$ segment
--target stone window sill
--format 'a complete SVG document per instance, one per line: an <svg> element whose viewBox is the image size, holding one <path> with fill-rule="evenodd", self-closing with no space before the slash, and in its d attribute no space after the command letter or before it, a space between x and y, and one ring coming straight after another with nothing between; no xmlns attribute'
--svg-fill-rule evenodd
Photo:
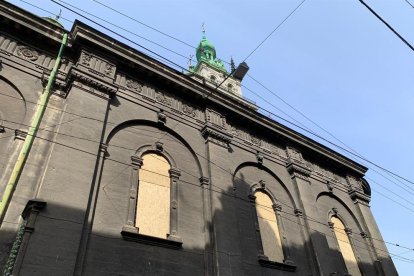
<svg viewBox="0 0 414 276"><path fill-rule="evenodd" d="M292 272L296 270L296 266L293 261L287 260L282 263L269 260L267 256L261 255L259 255L258 260L261 266L277 269L285 271L290 271Z"/></svg>
<svg viewBox="0 0 414 276"><path fill-rule="evenodd" d="M147 244L176 249L180 249L182 246L182 242L181 238L174 236L169 236L165 239L162 238L145 235L138 233L138 228L129 226L126 226L122 228L121 234L124 240L132 241Z"/></svg>

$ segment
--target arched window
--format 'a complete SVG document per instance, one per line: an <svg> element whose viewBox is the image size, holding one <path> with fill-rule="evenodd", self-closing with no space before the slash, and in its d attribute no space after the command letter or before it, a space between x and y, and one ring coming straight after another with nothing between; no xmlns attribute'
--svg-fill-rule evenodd
<svg viewBox="0 0 414 276"><path fill-rule="evenodd" d="M171 187L171 183L170 174L171 166L167 160L162 156L154 153L150 153L142 156L142 165L139 171L138 190L138 194L136 210L135 226L139 229L139 233L145 235L166 239L170 233Z"/></svg>
<svg viewBox="0 0 414 276"><path fill-rule="evenodd" d="M263 254L271 261L276 262L283 263L284 259L284 256L281 237L279 229L279 225L275 211L273 205L271 198L265 193L258 190L254 195L255 196L256 210L260 234L263 250Z"/></svg>
<svg viewBox="0 0 414 276"><path fill-rule="evenodd" d="M342 256L347 270L350 275L354 276L358 276L362 275L358 266L357 260L354 252L344 224L337 216L332 216L331 221L333 228L340 252Z"/></svg>

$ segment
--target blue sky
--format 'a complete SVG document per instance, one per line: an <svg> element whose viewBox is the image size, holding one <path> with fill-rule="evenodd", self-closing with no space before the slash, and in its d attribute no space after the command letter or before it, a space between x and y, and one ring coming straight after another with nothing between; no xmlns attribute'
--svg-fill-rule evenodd
<svg viewBox="0 0 414 276"><path fill-rule="evenodd" d="M414 95L414 53L376 18L357 0L308 0L246 61L250 68L249 74L258 80L280 97L310 118L354 150L373 162L414 181L413 159L414 145L411 139L414 133L413 115ZM180 0L170 1L149 0L139 1L119 1L99 0L138 20L195 46L201 38L201 26L204 21L208 39L216 46L218 56L227 62L232 56L237 65L303 0L211 1ZM414 239L412 232L414 225L414 184L395 179L383 172L390 181L370 169L366 176L373 189L371 207L385 241L414 248ZM196 53L194 49L160 34L146 27L113 12L91 0L69 1L72 4L186 56ZM404 0L366 0L368 4L410 42L414 44L414 9ZM269 111L286 118L276 107L315 132L338 144L340 143L300 115L248 77L242 83L269 102L264 101L244 88L244 95ZM394 257L394 262L401 275L411 275L414 266L414 252L388 244L390 252L413 261L409 263ZM188 60L118 29L123 34L186 68ZM27 1L54 13L59 13L59 6L48 0ZM8 1L41 16L50 15L19 0ZM62 10L62 17L73 21L77 16L66 10ZM73 24L61 19L67 30ZM350 157L363 164L367 164L357 158ZM81 19L86 23L99 29L91 23Z"/></svg>

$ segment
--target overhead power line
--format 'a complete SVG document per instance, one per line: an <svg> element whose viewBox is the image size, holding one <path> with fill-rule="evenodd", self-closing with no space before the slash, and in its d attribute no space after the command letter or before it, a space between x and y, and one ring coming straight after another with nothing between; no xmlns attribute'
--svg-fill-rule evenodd
<svg viewBox="0 0 414 276"><path fill-rule="evenodd" d="M283 120L291 124L296 125L292 123L287 120L284 119L279 116L278 116L275 114L271 113L271 112L266 110L262 108L261 109L268 112L270 113L268 114L272 114L276 116L277 117L278 117ZM304 131L308 131L308 132L310 131L308 130L303 129ZM89 19L85 17L86 19L91 20ZM298 127L297 124L296 127ZM310 133L314 133L312 132L310 132ZM93 22L92 19L91 21ZM61 2L63 2L62 0ZM23 0L21 0L21 1L22 1ZM60 1L61 0L59 0L59 1ZM53 2L54 2L54 1L53 0ZM57 4L58 4L58 3L57 2ZM101 18L101 20L102 20L102 19ZM173 64L174 64L174 63L173 62ZM256 93L256 95L257 95L257 94ZM299 128L300 128L300 127L299 126ZM341 140L341 142L342 142L342 141ZM358 155L358 157L359 157L359 156Z"/></svg>
<svg viewBox="0 0 414 276"><path fill-rule="evenodd" d="M363 0L359 0L360 4L361 3L375 16L386 26L402 41L413 51L414 51L414 47L401 35L389 24L379 15Z"/></svg>
<svg viewBox="0 0 414 276"><path fill-rule="evenodd" d="M248 59L257 49L261 47L266 40L277 30L286 22L289 18L290 17L297 11L306 0L304 0L289 14L284 19L284 20L275 27L268 36L265 37L257 46L254 50L252 50L244 60L244 61Z"/></svg>
<svg viewBox="0 0 414 276"><path fill-rule="evenodd" d="M54 141L47 138L42 137L38 135L32 135L42 140L52 143L86 154L96 157L100 157L96 154L67 144ZM215 190L212 188L206 188L209 190L216 193L235 198L235 199L251 203L249 200L238 196L233 193L222 191ZM372 245L367 244L360 240L353 238L354 241L360 242L371 248L371 247L384 252L391 255L395 255L398 257L405 259L409 261L414 261L408 258L405 258L376 247ZM129 167L133 165L128 163L114 159L110 157L105 157L105 160L125 165ZM320 224L329 227L329 225L325 222L321 222L308 216L304 216L303 218L312 222ZM180 183L191 185L195 186L199 188L200 186L198 183L194 183L180 179ZM387 242L388 244L392 245L406 249L413 250L412 248L403 246L395 243ZM166 177L165 175L162 175L158 172L141 168L141 170L147 171L156 174ZM268 209L273 212L271 209L266 206L259 204L255 203L259 208ZM281 212L290 216L298 217L295 214L288 212L282 210ZM288 207L293 210L294 207L287 204L279 201L283 205ZM371 237L368 238L379 240L377 241L385 242L384 240ZM362 247L354 244L354 246L359 247L366 250L367 248ZM330 235L322 232L320 232L328 236ZM334 227L335 228L343 230L342 228ZM319 232L320 231L313 228L312 229ZM148 182L151 184L158 184L156 183L152 183ZM7 129L12 129L11 127Z"/></svg>
<svg viewBox="0 0 414 276"><path fill-rule="evenodd" d="M411 6L411 8L414 8L414 5L410 2L408 0L404 0L407 4Z"/></svg>

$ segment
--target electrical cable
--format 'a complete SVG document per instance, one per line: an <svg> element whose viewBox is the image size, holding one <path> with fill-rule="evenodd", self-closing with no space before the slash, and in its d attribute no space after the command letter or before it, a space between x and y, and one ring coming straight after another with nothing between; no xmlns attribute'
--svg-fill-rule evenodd
<svg viewBox="0 0 414 276"><path fill-rule="evenodd" d="M414 47L401 35L389 24L380 16L366 3L362 0L357 0L362 4L376 17L386 26L405 44L413 51L414 51Z"/></svg>
<svg viewBox="0 0 414 276"><path fill-rule="evenodd" d="M98 157L97 154L92 153L64 144L45 138L35 135L40 139L76 150ZM215 186L222 191L215 190L211 188L210 190L214 192L220 193L224 195L237 198L245 201L249 200L236 196L230 192L225 192L222 188ZM125 165L130 168L131 164L120 161L110 158L105 157L105 160L111 161ZM387 242L381 239L378 239L371 237L370 238L392 245L407 249L411 249L412 248L402 246L393 243ZM326 225L326 223L318 221L306 215L306 219L313 222L323 225ZM296 208L279 200L278 202L283 205L293 210ZM180 180L180 182L188 184L199 187L199 184L195 184L191 182ZM146 171L166 177L166 176L154 171L146 170ZM197 178L198 177L189 173L184 170L181 170L185 173L193 177ZM232 174L225 169L217 165L216 166L222 169L226 172ZM263 208L271 209L266 206L263 206L259 204L257 204ZM296 216L296 214L292 214L285 212L287 214L291 215ZM347 193L347 191L342 190L338 188L337 189ZM128 148L123 147L124 149L133 150ZM4 128L13 129L6 126ZM103 186L104 189L108 184ZM216 163L209 161L213 164ZM65 134L59 133L57 133L63 135ZM145 169L140 168L144 171ZM126 170L124 168L122 171ZM243 179L239 179L243 181ZM344 229L338 228L342 230ZM113 146L115 145L110 145Z"/></svg>
<svg viewBox="0 0 414 276"><path fill-rule="evenodd" d="M302 5L306 0L302 0L302 2L286 17L278 24L266 38L260 42L258 46L252 51L248 54L248 56L243 60L245 61L252 55L253 55L258 48L261 47L266 40L288 20L290 16L292 16Z"/></svg>
<svg viewBox="0 0 414 276"><path fill-rule="evenodd" d="M334 143L319 135L302 127L287 120L261 107L261 109L277 117L282 120L290 123L296 127L311 134L316 137L356 157L372 165L409 183L414 185L414 181L412 181L393 172L363 157L358 155L347 149ZM110 32L121 37L126 40L133 44L138 46L167 61L177 66L178 67L188 71L187 69L166 58L143 46L135 42L124 36L117 33L97 22L69 8L62 4L57 2L62 0L49 0L59 5L64 8L69 10L78 15L88 20ZM210 92L207 97L208 98L212 92Z"/></svg>
<svg viewBox="0 0 414 276"><path fill-rule="evenodd" d="M414 8L414 5L410 2L408 0L404 0L407 4L411 6L411 8Z"/></svg>
<svg viewBox="0 0 414 276"><path fill-rule="evenodd" d="M79 151L86 154L98 157L98 155L84 150L51 140L46 138L40 137L37 135L33 135L40 139L66 147L75 150ZM229 194L225 194L219 191L209 188L206 189L228 196L251 203L249 200L238 197L234 195ZM390 255L396 255L380 248L376 248L375 246L364 243L369 248L374 248L377 250L382 251ZM116 160L111 158L105 157L105 160L108 160L117 163L126 165L131 166L131 164ZM184 183L192 185L200 188L200 184L195 184L191 182L180 180L180 183ZM291 214L282 210L281 212L288 215L297 217L297 214ZM261 205L262 204L255 204L262 208L271 209L267 206ZM316 221L310 220L313 222L316 222L328 227L330 226L325 223L323 223ZM320 232L326 236L330 235L315 229L311 228L311 229ZM359 247L365 250L368 249L354 244L355 247ZM414 262L414 260L398 256L399 257ZM159 174L158 172L147 170L152 173ZM62 220L64 219L58 218L52 218L55 219ZM357 241L362 242L362 241L356 239L352 239ZM303 219L309 219L309 216ZM337 228L343 230L345 229L339 228ZM140 168L144 171L145 169ZM411 248L406 247L410 250ZM346 240L342 242L347 242ZM295 223L302 225L296 222ZM402 247L398 245L398 243L397 246Z"/></svg>
<svg viewBox="0 0 414 276"><path fill-rule="evenodd" d="M403 207L407 209L408 210L413 211L412 209L407 207L408 206L403 205L388 197L385 198L387 198ZM13 123L18 124L17 122L7 121L9 120L3 120L5 121ZM83 117L78 114L75 114L71 113L76 116L81 117ZM21 99L17 97L12 97L19 100L21 100ZM115 147L120 147L122 146L112 145ZM108 122L106 123L111 124L113 124L114 123ZM101 122L103 121L101 120L96 120ZM79 137L75 137L73 138L78 138L79 140ZM408 200L404 199L404 200L408 202ZM91 119L87 117L86 117L84 118ZM46 130L47 131L46 129L42 129L42 130ZM0 91L0 95L2 94ZM67 134L63 134L61 135L65 135ZM60 109L57 110L61 111ZM163 138L159 139L162 140L162 139ZM96 141L91 141L94 142ZM128 149L131 150L133 149ZM4 93L3 95L5 95ZM7 94L6 96L8 96ZM381 195L383 195L382 193Z"/></svg>
<svg viewBox="0 0 414 276"><path fill-rule="evenodd" d="M295 108L280 97L275 93L256 80L256 79L249 75L250 78L279 99L283 102L302 116L312 123L346 147L355 153L361 155L331 133L312 120L307 116ZM181 40L176 38L148 25L136 20L131 17L112 8L107 6L99 1L91 0L115 12L135 21L166 36L182 43L193 48L196 48ZM287 20L305 1L304 0L267 36L248 56L244 61L256 50ZM305 126L280 109L272 105L275 108L280 111L291 119L303 126L309 130L311 130ZM399 182L404 185L406 185L398 179L395 179ZM244 86L243 87L247 88L247 89L252 92L251 90ZM224 82L227 78L226 78L219 86ZM379 173L382 176L387 179L386 177ZM377 172L374 168L373 171ZM253 93L258 96L260 95ZM397 185L399 184L392 182ZM186 56L180 55L184 57Z"/></svg>
<svg viewBox="0 0 414 276"><path fill-rule="evenodd" d="M332 145L372 165L394 176L412 184L414 184L414 182L391 171L386 169L383 167L373 162L369 161L369 160L342 147L328 140L317 134L312 131L310 131L305 128L291 122L263 108L258 107L261 109L284 121L289 123L294 126ZM84 18L105 29L119 36L144 49L149 51L155 55L177 66L178 67L188 71L187 69L154 52L139 44L119 34L100 24L95 21L88 18L59 3L54 0L50 0L53 2L63 7ZM210 92L209 96L212 93ZM56 1L62 1L58 0Z"/></svg>

